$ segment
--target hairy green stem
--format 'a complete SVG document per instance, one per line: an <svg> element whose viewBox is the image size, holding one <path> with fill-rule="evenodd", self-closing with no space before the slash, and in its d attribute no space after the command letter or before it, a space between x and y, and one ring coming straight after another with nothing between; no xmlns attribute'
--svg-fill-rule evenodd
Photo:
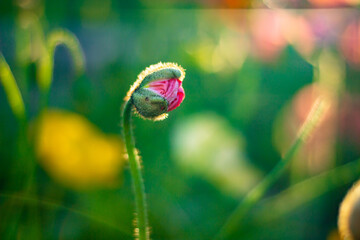
<svg viewBox="0 0 360 240"><path fill-rule="evenodd" d="M128 157L135 195L136 215L136 225L135 234L139 240L149 240L148 221L146 205L146 199L144 186L139 159L135 153L135 146L133 137L132 133L131 122L132 104L130 99L125 105L123 115L123 128L124 136Z"/></svg>
<svg viewBox="0 0 360 240"><path fill-rule="evenodd" d="M312 109L299 132L297 138L288 151L267 176L253 189L249 192L230 216L225 223L219 232L215 237L216 240L224 239L230 235L234 231L236 227L246 214L266 192L275 182L281 175L289 164L297 151L301 146L308 138L319 123L324 112L328 104L323 99L319 98L315 103Z"/></svg>

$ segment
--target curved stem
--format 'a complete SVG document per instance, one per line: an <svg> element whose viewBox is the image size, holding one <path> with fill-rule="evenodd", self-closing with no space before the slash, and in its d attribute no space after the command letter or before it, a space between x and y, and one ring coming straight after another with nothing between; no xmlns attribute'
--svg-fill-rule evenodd
<svg viewBox="0 0 360 240"><path fill-rule="evenodd" d="M129 160L130 170L132 178L135 195L136 213L136 221L137 227L135 230L135 234L139 240L149 240L148 224L146 204L146 199L144 186L139 159L135 153L135 148L134 143L131 126L131 119L132 105L131 100L126 102L123 114L123 129L125 142Z"/></svg>
<svg viewBox="0 0 360 240"><path fill-rule="evenodd" d="M328 106L326 101L321 98L318 98L299 132L297 138L288 151L267 176L247 194L230 216L226 221L224 225L214 239L218 240L223 239L227 237L234 231L236 227L246 214L276 181L286 169L289 164L293 158L295 154L303 144L309 137L315 128L318 126L325 111Z"/></svg>

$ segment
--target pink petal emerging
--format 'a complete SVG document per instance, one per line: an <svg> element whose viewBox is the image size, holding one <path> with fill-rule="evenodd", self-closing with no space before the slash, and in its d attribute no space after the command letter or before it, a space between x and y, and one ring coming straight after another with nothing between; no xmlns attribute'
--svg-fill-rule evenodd
<svg viewBox="0 0 360 240"><path fill-rule="evenodd" d="M146 87L148 89L160 95L168 101L168 112L173 110L179 106L183 100L185 96L184 90L181 85L183 83L178 79L162 79L164 80L160 80L149 83Z"/></svg>
<svg viewBox="0 0 360 240"><path fill-rule="evenodd" d="M177 93L176 97L170 102L169 101L168 112L173 110L179 106L185 97L184 89L180 86Z"/></svg>

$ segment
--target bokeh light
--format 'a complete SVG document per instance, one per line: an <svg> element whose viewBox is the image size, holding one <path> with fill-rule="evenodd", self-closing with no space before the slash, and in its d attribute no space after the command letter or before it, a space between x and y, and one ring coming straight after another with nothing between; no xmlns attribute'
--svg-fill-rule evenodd
<svg viewBox="0 0 360 240"><path fill-rule="evenodd" d="M198 175L210 182L222 191L227 194L235 196L241 196L258 182L261 174L249 163L245 153L244 140L240 133L236 133L222 117L212 113L204 113L188 117L178 124L174 134L173 148L176 162L188 175Z"/></svg>

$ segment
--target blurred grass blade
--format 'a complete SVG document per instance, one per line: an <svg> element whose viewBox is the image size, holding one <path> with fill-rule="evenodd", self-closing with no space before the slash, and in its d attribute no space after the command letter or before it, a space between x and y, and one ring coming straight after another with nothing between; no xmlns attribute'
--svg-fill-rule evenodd
<svg viewBox="0 0 360 240"><path fill-rule="evenodd" d="M318 126L322 119L322 117L328 108L329 104L324 98L319 97L315 102L303 125L299 131L297 137L295 141L291 147L285 155L272 170L254 189L249 192L230 216L226 221L224 225L214 239L224 239L230 235L236 228L246 214L258 201L275 182L281 175L285 170L293 158L295 154L299 149L307 140L317 126Z"/></svg>
<svg viewBox="0 0 360 240"><path fill-rule="evenodd" d="M78 75L83 73L85 63L83 51L78 40L74 34L66 30L62 29L57 29L59 30L55 30L49 34L48 39L48 44L50 55L50 56L54 56L55 49L58 45L62 44L66 46L69 50L74 62L75 70L76 74Z"/></svg>
<svg viewBox="0 0 360 240"><path fill-rule="evenodd" d="M50 88L53 76L54 58L55 51L57 46L62 44L67 47L72 57L74 66L75 74L80 75L84 73L85 63L83 51L78 40L74 34L64 29L59 29L51 32L47 39L47 49L39 61L38 81L41 91L48 92Z"/></svg>
<svg viewBox="0 0 360 240"><path fill-rule="evenodd" d="M15 116L20 120L24 120L25 118L25 108L22 96L10 68L1 52L0 54L0 82L1 82L3 86L10 106Z"/></svg>
<svg viewBox="0 0 360 240"><path fill-rule="evenodd" d="M74 208L67 207L61 204L52 201L41 199L41 200L34 196L29 195L0 193L0 198L3 198L8 199L12 201L18 201L24 203L32 204L37 205L41 205L41 206L53 209L62 209L75 214L82 217L94 222L104 225L108 227L116 230L124 234L129 236L131 235L131 231L125 227L121 227L121 225L114 224L85 212L79 210Z"/></svg>
<svg viewBox="0 0 360 240"><path fill-rule="evenodd" d="M15 39L15 55L17 63L21 66L24 67L38 60L42 55L45 50L45 40L43 28L41 24L37 15L29 11L20 11L18 16L16 20Z"/></svg>
<svg viewBox="0 0 360 240"><path fill-rule="evenodd" d="M254 219L263 219L268 222L272 221L289 213L305 203L310 201L334 189L350 183L358 178L359 178L360 166L360 159L359 159L346 164L305 180L294 185L285 190L273 197L266 199L261 205L255 215ZM272 211L268 212L270 208Z"/></svg>
<svg viewBox="0 0 360 240"><path fill-rule="evenodd" d="M38 79L39 88L40 88L42 92L48 92L51 85L52 80L53 64L52 60L47 50L45 50L41 58L39 59L38 64L37 81Z"/></svg>

